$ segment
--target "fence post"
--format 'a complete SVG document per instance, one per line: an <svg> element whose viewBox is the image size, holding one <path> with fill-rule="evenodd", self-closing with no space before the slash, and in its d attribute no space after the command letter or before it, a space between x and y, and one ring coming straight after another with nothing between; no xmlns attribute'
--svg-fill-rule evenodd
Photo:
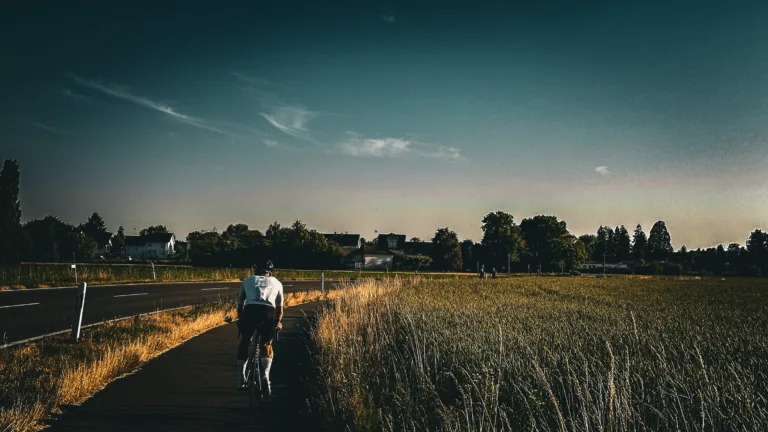
<svg viewBox="0 0 768 432"><path fill-rule="evenodd" d="M79 285L78 295L76 298L76 314L75 319L77 320L73 323L71 337L72 341L78 342L80 335L85 299L87 283L84 282Z"/></svg>
<svg viewBox="0 0 768 432"><path fill-rule="evenodd" d="M325 291L324 286L325 280L324 276L324 272L321 272L321 292L323 292Z"/></svg>

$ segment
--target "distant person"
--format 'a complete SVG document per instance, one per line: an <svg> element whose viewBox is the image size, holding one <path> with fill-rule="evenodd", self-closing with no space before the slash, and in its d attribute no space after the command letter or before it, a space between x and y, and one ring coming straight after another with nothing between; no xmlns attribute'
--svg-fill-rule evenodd
<svg viewBox="0 0 768 432"><path fill-rule="evenodd" d="M273 357L272 341L275 330L282 329L282 323L284 300L283 285L272 274L273 267L271 261L263 268L254 268L254 275L247 278L241 284L237 308L239 320L238 324L240 339L237 354L237 389L241 391L247 390L246 377L246 369L249 345L254 333L258 328L259 332L261 375L262 387L267 396L271 395L271 384L269 378Z"/></svg>
<svg viewBox="0 0 768 432"><path fill-rule="evenodd" d="M494 268L492 268L492 278L495 279L498 277L498 273L496 269Z"/></svg>

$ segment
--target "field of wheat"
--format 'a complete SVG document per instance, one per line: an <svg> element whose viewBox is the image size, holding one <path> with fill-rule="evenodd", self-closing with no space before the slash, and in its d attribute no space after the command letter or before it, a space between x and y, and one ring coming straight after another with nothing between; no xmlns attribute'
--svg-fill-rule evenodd
<svg viewBox="0 0 768 432"><path fill-rule="evenodd" d="M549 431L674 431L768 430L768 284L762 280L623 280L580 278L519 278L493 281L466 280L430 281L398 286L380 281L376 297L349 291L319 315L313 334L313 357L317 373L312 407L332 430L410 430L479 431L508 430Z"/></svg>

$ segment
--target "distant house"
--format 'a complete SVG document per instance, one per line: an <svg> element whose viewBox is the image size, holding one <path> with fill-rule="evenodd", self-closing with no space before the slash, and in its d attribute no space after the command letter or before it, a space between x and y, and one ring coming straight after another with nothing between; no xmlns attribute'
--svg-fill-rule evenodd
<svg viewBox="0 0 768 432"><path fill-rule="evenodd" d="M337 243L341 249L356 249L360 248L361 244L361 234L340 234L334 233L332 234L323 234L327 241Z"/></svg>
<svg viewBox="0 0 768 432"><path fill-rule="evenodd" d="M125 254L130 257L136 259L165 259L169 258L175 254L175 237L173 233L156 233L143 236L125 236Z"/></svg>
<svg viewBox="0 0 768 432"><path fill-rule="evenodd" d="M97 234L94 240L96 244L94 252L98 256L104 256L109 255L112 251L112 244L111 240L114 234L107 232Z"/></svg>
<svg viewBox="0 0 768 432"><path fill-rule="evenodd" d="M395 234L392 233L388 234L381 234L377 237L376 241L376 245L377 249L384 250L404 250L406 243L406 235L400 234Z"/></svg>
<svg viewBox="0 0 768 432"><path fill-rule="evenodd" d="M351 252L343 261L348 267L358 269L393 269L393 259L394 255L390 252L369 247L364 246Z"/></svg>

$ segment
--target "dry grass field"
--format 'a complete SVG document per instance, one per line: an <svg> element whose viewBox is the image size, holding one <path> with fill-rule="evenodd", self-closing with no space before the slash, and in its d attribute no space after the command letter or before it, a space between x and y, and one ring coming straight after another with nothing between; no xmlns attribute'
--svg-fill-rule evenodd
<svg viewBox="0 0 768 432"><path fill-rule="evenodd" d="M367 291L350 290L321 313L313 334L314 361L317 373L313 409L333 430L544 431L687 431L768 430L768 281L757 279L709 280L649 280L569 278L518 278L501 280L422 281L412 287L387 281L372 284Z"/></svg>

